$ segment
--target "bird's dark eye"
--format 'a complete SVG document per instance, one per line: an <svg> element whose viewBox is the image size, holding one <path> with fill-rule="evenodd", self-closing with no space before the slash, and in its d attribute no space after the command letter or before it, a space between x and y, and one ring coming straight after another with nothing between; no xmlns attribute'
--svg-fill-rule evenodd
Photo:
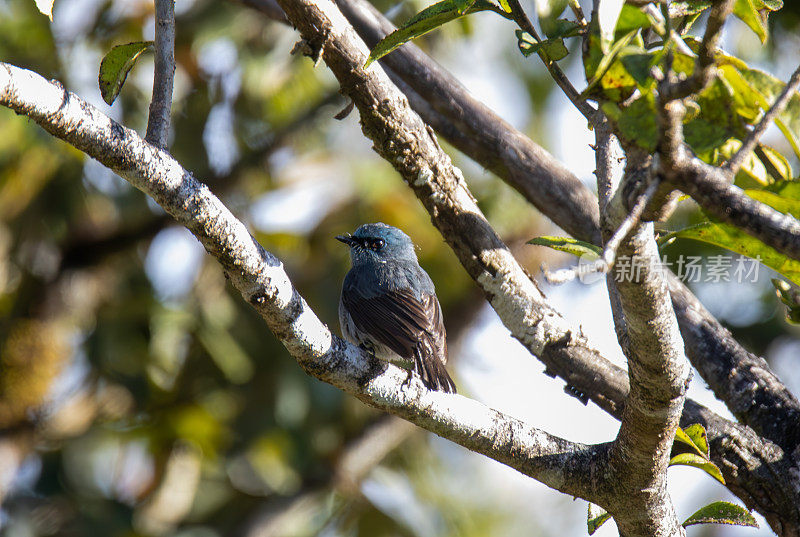
<svg viewBox="0 0 800 537"><path fill-rule="evenodd" d="M371 244L371 248L374 250L378 250L384 247L385 243L386 242L382 239L375 239Z"/></svg>

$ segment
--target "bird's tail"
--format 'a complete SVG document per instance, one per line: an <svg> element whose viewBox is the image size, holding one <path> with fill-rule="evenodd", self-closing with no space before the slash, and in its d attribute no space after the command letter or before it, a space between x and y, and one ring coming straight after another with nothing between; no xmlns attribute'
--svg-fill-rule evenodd
<svg viewBox="0 0 800 537"><path fill-rule="evenodd" d="M420 376L425 386L432 390L448 393L456 393L456 387L452 379L449 375L444 365L436 356L432 355L424 356L417 350L414 354L415 368Z"/></svg>

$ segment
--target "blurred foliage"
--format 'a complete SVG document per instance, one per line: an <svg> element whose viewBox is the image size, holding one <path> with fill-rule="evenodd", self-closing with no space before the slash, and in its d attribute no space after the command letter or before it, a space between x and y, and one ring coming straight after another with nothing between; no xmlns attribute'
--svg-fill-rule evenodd
<svg viewBox="0 0 800 537"><path fill-rule="evenodd" d="M193 239L184 238L145 196L30 122L0 108L0 442L19 442L18 429L35 428L36 441L12 490L3 490L2 532L9 535L247 535L255 529L276 535L529 535L508 504L493 502L462 471L445 468L427 436L412 436L368 476L359 494L337 490L334 477L340 458L380 415L355 399L305 375ZM250 226L257 239L283 261L295 284L324 321L336 328L339 287L349 264L347 252L332 236L373 220L402 227L417 242L420 261L434 279L451 335L460 331L480 297L422 208L389 165L376 158L358 129L355 113L341 122L332 119L345 105L329 72L288 53L297 38L292 30L236 3L189 0L177 3L176 81L170 151ZM145 0L57 0L51 24L31 0L0 0L0 59L56 79L126 125L145 130L153 58L142 54L112 108L103 104L96 81L101 58L116 45L153 38L153 5ZM482 209L533 273L543 254L522 244L532 236L555 233L514 191L486 174L471 161L450 151L463 168ZM544 70L519 55L510 29L508 42L497 49L495 59L516 76L534 113L525 129L545 146L552 129L541 118L554 86ZM471 17L422 38L419 44L433 53L465 45L480 37ZM783 327L776 315L753 326L747 343L761 351ZM797 8L770 17L775 32L796 32ZM423 2L409 2L394 9L400 21L425 7ZM685 208L675 219L696 224L698 212ZM711 253L708 245L688 244L681 251ZM375 3L383 10L396 7L389 1Z"/></svg>
<svg viewBox="0 0 800 537"><path fill-rule="evenodd" d="M337 492L332 482L339 458L380 414L303 373L248 305L229 287L217 263L198 252L196 241L177 239L169 220L139 192L30 122L0 108L0 431L0 440L31 449L18 428L35 427L37 448L24 459L21 481L3 492L2 533L9 535L244 535L265 527L280 527L284 535L314 535L328 527L349 535L415 535L402 514L384 510L363 495ZM418 203L388 165L375 158L358 131L354 114L341 123L332 118L344 105L328 72L288 53L297 37L292 30L238 4L199 0L177 5L176 79L170 151L250 225L258 240L282 259L295 283L320 316L338 332L337 305L341 280L349 265L347 251L332 237L371 220L400 226L414 238L422 263L434 279L453 334L479 302L472 285ZM96 82L100 59L116 45L153 38L153 5L144 1L55 2L52 25L31 0L0 0L0 59L57 79L129 127L145 129L153 58L147 51L139 57L113 107L103 105ZM447 499L425 473L421 464L437 464L424 437L407 442L408 456L389 456L383 466L413 486L421 501L447 509ZM483 177L482 207L513 237L541 220L511 190ZM461 507L460 516L434 523L440 533L464 523L475 528L460 535L483 535L493 516ZM378 496L390 486L381 482Z"/></svg>

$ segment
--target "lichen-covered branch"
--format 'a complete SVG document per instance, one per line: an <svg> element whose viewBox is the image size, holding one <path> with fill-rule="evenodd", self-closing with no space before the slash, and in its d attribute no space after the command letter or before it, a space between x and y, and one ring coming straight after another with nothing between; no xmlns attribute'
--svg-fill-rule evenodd
<svg viewBox="0 0 800 537"><path fill-rule="evenodd" d="M563 229L576 238L601 245L597 199L579 180L551 155L524 135L500 119L484 105L473 98L455 78L413 44L407 44L382 59L381 63L390 67L389 74L400 86L417 112L452 144L513 186L531 203ZM756 394L761 406L770 409L782 424L790 422L800 413L800 404L768 367L763 359L748 352L710 314L703 317L704 330L696 325L696 297L674 274L667 274L677 318L683 334L699 334L685 341L687 356L721 400L725 401L738 417L758 431L769 431L786 438L771 425L772 420L737 402L741 390L732 385L727 370L735 370L742 384L758 386ZM395 27L366 0L337 0L337 4L362 38L369 44L375 44ZM766 436L782 445L799 445L794 438L786 444L774 436ZM249 0L256 5L273 0Z"/></svg>
<svg viewBox="0 0 800 537"><path fill-rule="evenodd" d="M433 221L470 275L480 286L504 323L515 337L544 362L550 372L565 379L568 384L614 415L619 415L627 388L625 373L589 346L577 327L571 325L549 305L542 294L486 220L468 189L462 175L439 145L432 131L409 106L406 98L390 81L380 65L373 64L367 71L362 68L369 52L333 3L281 0L281 4L290 21L297 26L310 50L318 52L339 81L342 92L353 101L361 116L362 129L373 144L373 148L396 169L426 207Z"/></svg>
<svg viewBox="0 0 800 537"><path fill-rule="evenodd" d="M446 132L446 139L459 149L505 180L546 216L572 236L599 244L600 238L596 197L566 166L525 135L500 118L485 105L474 98L460 82L412 43L407 44L381 59L380 63L397 76L421 98L412 102L413 109L422 115L425 122L441 133ZM365 0L335 0L342 12L368 46L372 46L396 28L375 7ZM422 110L423 103L427 104L427 111Z"/></svg>
<svg viewBox="0 0 800 537"><path fill-rule="evenodd" d="M256 310L290 353L308 373L354 395L369 405L402 417L426 429L508 465L562 492L593 500L602 481L596 474L596 461L605 457L608 445L586 446L555 437L466 397L427 390L418 378L406 383L407 373L399 368L370 358L365 352L333 335L314 313L292 284L280 261L264 249L217 198L166 152L147 143L135 132L115 122L56 82L48 81L32 72L0 62L0 104L29 117L50 133L88 154L150 196L169 214L193 233L206 249L222 266L234 286Z"/></svg>
<svg viewBox="0 0 800 537"><path fill-rule="evenodd" d="M623 325L620 343L628 359L628 370L631 388L626 402L620 429L610 457L611 484L615 492L609 510L615 517L621 535L683 535L684 531L678 520L666 487L667 470L674 434L682 413L690 370L665 280L660 270L658 249L654 239L652 223L637 221L646 203L644 195L629 211L621 186L620 161L613 150L614 136L606 123L595 127L598 190L603 208L601 215L604 236L608 242L619 241L618 252L637 263L636 277L616 279L608 290L618 296L612 302L616 319L620 319ZM619 517L619 511L634 511L636 516ZM646 191L652 196L658 186L655 181ZM629 160L628 165L635 169L636 164Z"/></svg>

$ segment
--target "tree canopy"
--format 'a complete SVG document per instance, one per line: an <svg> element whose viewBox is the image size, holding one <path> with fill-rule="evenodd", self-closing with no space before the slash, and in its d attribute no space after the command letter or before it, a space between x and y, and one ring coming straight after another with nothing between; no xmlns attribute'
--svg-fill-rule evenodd
<svg viewBox="0 0 800 537"><path fill-rule="evenodd" d="M798 35L798 5L777 0L646 2L551 0L523 6L516 0L446 0L430 5L368 3L364 0L246 0L238 2L39 2L8 0L0 4L0 449L3 454L0 523L8 534L264 535L527 535L530 514L446 463L458 448L419 434L414 424L590 504L589 532L611 517L622 535L680 535L697 523L753 525L752 510L779 536L800 533L800 408L786 364L797 356L800 315L800 113ZM443 307L459 396L435 393L338 338L336 308L348 256L333 237L372 220L399 226L413 238ZM594 405L620 422L615 438L587 445L478 401L458 380L472 335L485 326L487 300L506 329L566 392L561 401L530 400L537 406ZM548 295L563 281L606 279L623 368L581 331L596 306L579 306L585 321L566 318ZM546 150L566 127L548 119L564 96L593 136L596 188ZM697 478L726 486L726 500L678 514L666 486L669 465L698 467ZM477 98L486 90L462 84L434 59L508 77L489 91L513 113L502 119ZM716 412L686 395L689 384L705 383L728 410ZM497 367L496 357L486 356L480 367Z"/></svg>

